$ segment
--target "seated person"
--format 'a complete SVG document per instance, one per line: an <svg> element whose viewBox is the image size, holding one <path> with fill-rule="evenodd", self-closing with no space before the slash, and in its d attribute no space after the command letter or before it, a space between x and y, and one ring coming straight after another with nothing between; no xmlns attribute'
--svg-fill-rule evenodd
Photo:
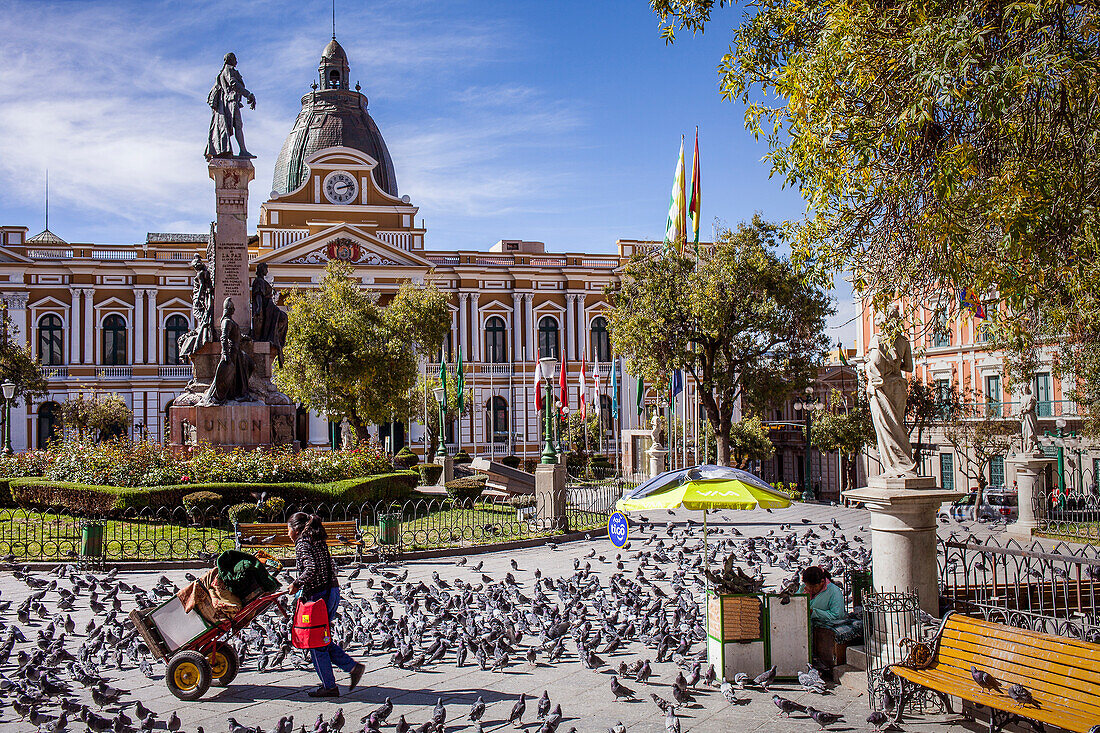
<svg viewBox="0 0 1100 733"><path fill-rule="evenodd" d="M809 606L811 613L811 621L814 626L830 626L834 623L846 617L846 610L843 592L840 587L831 581L827 572L818 566L810 566L802 571L802 584L798 592L808 594L810 598Z"/></svg>

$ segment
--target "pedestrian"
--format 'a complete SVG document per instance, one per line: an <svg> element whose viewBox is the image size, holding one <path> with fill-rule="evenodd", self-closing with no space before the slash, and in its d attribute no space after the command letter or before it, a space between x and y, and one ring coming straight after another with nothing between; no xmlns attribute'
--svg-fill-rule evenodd
<svg viewBox="0 0 1100 733"><path fill-rule="evenodd" d="M326 542L327 536L320 517L297 511L288 521L288 530L291 540L295 543L297 578L288 588L291 594L301 590L301 600L308 602L324 599L331 625L340 600L340 591L336 569ZM308 695L315 698L339 697L339 693L333 671L333 663L350 675L348 692L354 690L365 670L364 664L356 662L334 642L330 642L327 646L310 650L313 664L322 684Z"/></svg>
<svg viewBox="0 0 1100 733"><path fill-rule="evenodd" d="M819 566L806 567L802 572L802 585L798 593L807 593L810 597L809 607L811 612L811 621L816 626L827 626L845 615L845 605L843 591L834 583L830 579L828 573Z"/></svg>

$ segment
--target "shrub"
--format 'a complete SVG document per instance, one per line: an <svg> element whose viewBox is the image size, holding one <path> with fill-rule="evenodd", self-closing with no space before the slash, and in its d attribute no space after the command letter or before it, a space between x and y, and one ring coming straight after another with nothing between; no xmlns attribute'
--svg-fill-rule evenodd
<svg viewBox="0 0 1100 733"><path fill-rule="evenodd" d="M468 464L472 462L472 458L465 450L460 450L453 456L453 460L456 465L464 464Z"/></svg>
<svg viewBox="0 0 1100 733"><path fill-rule="evenodd" d="M415 466L419 463L419 457L406 446L405 446L394 456L393 465L395 469L409 469Z"/></svg>
<svg viewBox="0 0 1100 733"><path fill-rule="evenodd" d="M64 509L78 514L103 515L119 512L129 509L141 509L149 507L159 507L170 510L181 505L183 495L192 491L191 487L177 486L149 488L120 487L52 481L36 478L11 479L9 486L13 500L20 506L36 506Z"/></svg>
<svg viewBox="0 0 1100 733"><path fill-rule="evenodd" d="M183 497L182 502L184 508L189 515L198 515L206 517L210 516L222 506L223 502L223 498L220 494L209 491L200 491L188 494Z"/></svg>
<svg viewBox="0 0 1100 733"><path fill-rule="evenodd" d="M437 485L443 472L443 466L431 462L416 466L421 478L421 484L427 486L432 486Z"/></svg>
<svg viewBox="0 0 1100 733"><path fill-rule="evenodd" d="M284 518L285 514L286 503L284 499L280 497L270 497L263 503L264 515L265 519L270 522L278 521Z"/></svg>
<svg viewBox="0 0 1100 733"><path fill-rule="evenodd" d="M251 523L257 521L257 508L255 503L238 503L228 508L226 513L231 524Z"/></svg>
<svg viewBox="0 0 1100 733"><path fill-rule="evenodd" d="M484 489L486 478L484 475L475 475L457 479L447 482L445 486L448 496L454 501L460 503L467 503L475 500L480 496Z"/></svg>
<svg viewBox="0 0 1100 733"><path fill-rule="evenodd" d="M501 459L502 464L511 468L519 469L523 462L521 458L512 454Z"/></svg>

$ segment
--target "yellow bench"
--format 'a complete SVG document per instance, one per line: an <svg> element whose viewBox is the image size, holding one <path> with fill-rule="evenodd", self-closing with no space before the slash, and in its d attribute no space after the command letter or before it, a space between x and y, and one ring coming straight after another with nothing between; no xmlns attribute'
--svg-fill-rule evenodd
<svg viewBox="0 0 1100 733"><path fill-rule="evenodd" d="M295 544L290 540L287 523L240 523L235 528L237 549L291 547ZM364 543L360 536L358 522L352 521L343 521L322 522L327 536L326 545L333 546L362 547Z"/></svg>

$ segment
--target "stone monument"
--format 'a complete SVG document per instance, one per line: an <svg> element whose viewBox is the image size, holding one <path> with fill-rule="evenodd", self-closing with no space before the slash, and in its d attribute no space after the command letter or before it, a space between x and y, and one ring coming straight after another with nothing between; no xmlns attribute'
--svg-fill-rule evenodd
<svg viewBox="0 0 1100 733"><path fill-rule="evenodd" d="M663 445L664 432L663 428L662 419L659 414L654 413L650 434L652 445L646 452L649 456L649 472L648 477L653 478L665 471L666 465L665 461L669 451Z"/></svg>
<svg viewBox="0 0 1100 733"><path fill-rule="evenodd" d="M888 313L877 314L875 321L877 329L864 360L867 382L866 386L879 455L883 470L882 474L868 478L868 486L843 493L846 500L864 504L871 511L872 569L874 589L881 592L907 591L917 593L922 610L939 617L936 533L936 511L941 504L962 496L962 492L938 490L934 477L917 476L907 430L904 423L907 389L904 373L914 371L910 342L900 331L900 315L896 307Z"/></svg>
<svg viewBox="0 0 1100 733"><path fill-rule="evenodd" d="M271 381L273 356L281 351L280 331L285 339L286 315L275 306L270 284L264 278L266 267L256 273L263 284L250 288L248 268L247 225L248 184L254 178L254 168L244 144L241 110L243 99L255 107L255 97L245 88L233 55L228 53L208 100L213 111L206 153L210 178L214 181L216 221L211 230L206 263L197 254L191 263L195 271L192 311L195 327L180 339L181 353L188 355L194 373L183 393L174 398L169 414L171 444L188 446L204 442L217 447L252 447L294 444L294 405ZM258 298L262 333L254 334L254 303ZM214 326L214 304L222 306L222 321ZM240 152L234 156L230 142L235 138Z"/></svg>
<svg viewBox="0 0 1100 733"><path fill-rule="evenodd" d="M1045 496L1044 476L1046 467L1055 460L1046 456L1040 451L1038 439L1037 400L1029 383L1024 385L1017 416L1020 420L1021 434L1021 450L1009 457L1008 462L1014 466L1017 486L1018 519L1007 528L1007 533L1020 540L1030 541L1034 530L1039 526L1035 508L1036 496Z"/></svg>

